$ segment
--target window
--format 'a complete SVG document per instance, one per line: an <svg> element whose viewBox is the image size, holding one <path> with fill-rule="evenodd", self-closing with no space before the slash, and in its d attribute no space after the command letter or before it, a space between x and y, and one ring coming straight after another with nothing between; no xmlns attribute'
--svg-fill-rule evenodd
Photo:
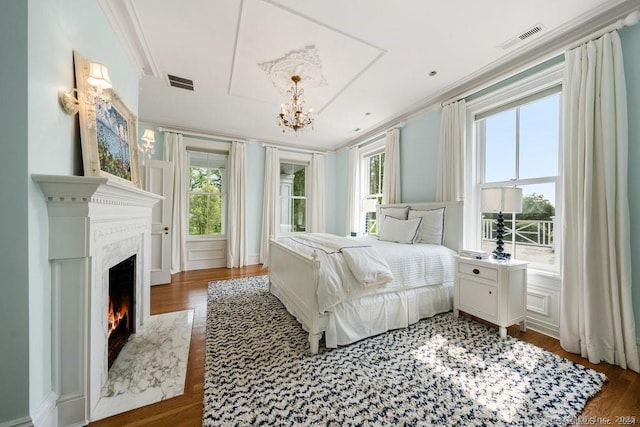
<svg viewBox="0 0 640 427"><path fill-rule="evenodd" d="M306 180L307 166L302 164L288 163L280 162L280 231L284 233L293 232L305 232L307 229L306 196L307 192L306 185Z"/></svg>
<svg viewBox="0 0 640 427"><path fill-rule="evenodd" d="M516 186L523 189L523 208L521 213L505 213L505 249L512 257L530 262L533 268L551 271L560 271L556 251L558 195L559 191L560 113L561 86L553 87L475 116L475 126L479 163L478 195L483 187ZM495 248L495 222L497 214L480 212L482 219L480 234L482 249L492 252Z"/></svg>
<svg viewBox="0 0 640 427"><path fill-rule="evenodd" d="M384 147L384 139L365 148L361 153L361 200L361 208L359 224L363 224L358 232L366 234L373 234L377 233L376 205L382 204L383 186L384 162L385 158Z"/></svg>
<svg viewBox="0 0 640 427"><path fill-rule="evenodd" d="M189 165L189 236L212 236L224 234L225 205L225 186L224 179L225 173L226 155L194 151L188 151Z"/></svg>

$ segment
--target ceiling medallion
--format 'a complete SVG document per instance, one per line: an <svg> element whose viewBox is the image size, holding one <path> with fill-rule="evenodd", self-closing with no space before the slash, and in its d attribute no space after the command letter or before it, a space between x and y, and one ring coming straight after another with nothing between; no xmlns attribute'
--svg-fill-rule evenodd
<svg viewBox="0 0 640 427"><path fill-rule="evenodd" d="M298 84L301 80L300 75L294 75L290 78L294 85L286 92L291 96L291 101L286 104L281 104L281 110L277 117L279 127L283 127L283 134L288 127L296 133L310 124L313 129L313 123L314 119L312 115L312 108L305 112L304 98L303 100L304 89L298 88Z"/></svg>
<svg viewBox="0 0 640 427"><path fill-rule="evenodd" d="M280 58L258 64L261 69L267 73L274 85L284 92L290 88L291 76L298 75L304 80L307 88L326 86L327 82L322 73L322 66L318 51L315 45L308 45L301 49L288 52Z"/></svg>

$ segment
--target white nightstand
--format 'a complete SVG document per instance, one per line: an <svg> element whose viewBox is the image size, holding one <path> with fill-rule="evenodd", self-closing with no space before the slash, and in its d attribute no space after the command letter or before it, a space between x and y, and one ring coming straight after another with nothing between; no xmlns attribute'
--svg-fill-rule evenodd
<svg viewBox="0 0 640 427"><path fill-rule="evenodd" d="M481 260L466 258L457 256L456 261L456 274L454 294L454 314L457 318L460 310L498 325L501 338L506 338L507 333L506 327L519 322L521 331L526 331L526 300L527 262L523 261L513 260L506 262L489 259Z"/></svg>

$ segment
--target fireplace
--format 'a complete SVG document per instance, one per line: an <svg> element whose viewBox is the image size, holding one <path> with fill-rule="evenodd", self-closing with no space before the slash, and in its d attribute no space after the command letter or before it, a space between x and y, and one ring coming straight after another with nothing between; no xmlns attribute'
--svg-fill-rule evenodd
<svg viewBox="0 0 640 427"><path fill-rule="evenodd" d="M101 398L101 391L108 378L109 367L115 358L111 353L109 341L124 343L127 339L126 335L119 337L121 329L127 330L126 334L143 332L150 315L151 231L152 208L161 197L130 185L101 177L34 175L46 198L49 220L49 256L52 274L52 328L53 388L56 392L55 408L58 426L85 425L96 419L95 410ZM126 305L129 309L126 315L114 315L112 324L117 333L110 340L108 307L121 312ZM119 407L115 405L105 411L115 415ZM119 294L114 294L111 283L117 284Z"/></svg>
<svg viewBox="0 0 640 427"><path fill-rule="evenodd" d="M116 358L126 343L130 335L135 332L135 300L136 264L136 256L135 254L109 269L109 286L108 309L107 319L108 325L108 368L110 369Z"/></svg>

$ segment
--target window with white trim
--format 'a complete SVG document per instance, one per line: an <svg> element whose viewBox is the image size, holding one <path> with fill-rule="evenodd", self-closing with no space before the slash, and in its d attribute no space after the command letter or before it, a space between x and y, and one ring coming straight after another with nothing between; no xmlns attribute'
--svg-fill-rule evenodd
<svg viewBox="0 0 640 427"><path fill-rule="evenodd" d="M385 154L384 140L372 144L361 151L361 163L360 167L361 175L361 207L359 216L361 227L359 231L362 234L377 234L376 205L382 204L383 188L383 181Z"/></svg>
<svg viewBox="0 0 640 427"><path fill-rule="evenodd" d="M203 237L224 235L224 230L226 206L225 179L226 155L197 151L188 150L189 172L189 192L188 209L189 233L190 237L198 236Z"/></svg>
<svg viewBox="0 0 640 427"><path fill-rule="evenodd" d="M297 232L305 232L307 228L307 165L287 162L280 162L280 207L279 211L280 221L280 232L284 233Z"/></svg>
<svg viewBox="0 0 640 427"><path fill-rule="evenodd" d="M513 258L529 261L531 268L559 273L559 258L556 250L559 236L558 211L560 199L560 113L561 87L559 84L497 106L475 115L474 121L478 166L476 195L479 199L482 188L489 187L516 186L523 189L523 208L521 213L504 213L505 223L504 248ZM496 248L495 221L497 214L478 212L481 216L480 239L482 249L491 252Z"/></svg>

